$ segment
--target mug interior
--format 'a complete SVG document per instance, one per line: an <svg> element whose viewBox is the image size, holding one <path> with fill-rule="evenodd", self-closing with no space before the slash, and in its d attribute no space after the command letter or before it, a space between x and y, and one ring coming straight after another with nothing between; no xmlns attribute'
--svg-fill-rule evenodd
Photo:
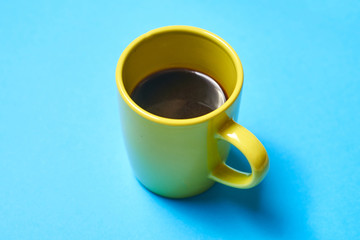
<svg viewBox="0 0 360 240"><path fill-rule="evenodd" d="M243 78L243 73L241 63L237 55L230 45L216 35L200 28L185 26L170 26L153 30L135 39L125 50L122 54L119 60L116 72L117 83L120 94L124 99L135 111L148 118L161 123L170 124L180 124L195 123L198 121L205 121L204 116L212 117L213 115L225 110L233 103L239 94L242 86ZM211 77L216 80L228 96L228 100L221 107L210 113L196 118L198 120L185 120L165 119L149 113L137 106L129 97L138 83L153 73L172 68L185 68L201 72Z"/></svg>

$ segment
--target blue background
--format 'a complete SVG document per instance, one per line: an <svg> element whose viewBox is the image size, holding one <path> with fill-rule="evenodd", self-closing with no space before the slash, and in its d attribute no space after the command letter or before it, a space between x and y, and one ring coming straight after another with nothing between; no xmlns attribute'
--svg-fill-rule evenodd
<svg viewBox="0 0 360 240"><path fill-rule="evenodd" d="M181 1L119 1L65 1L1 1L0 6L0 239L279 239L354 239L360 237L360 125L360 5L358 1ZM121 52L136 37L154 28L176 24L197 26L218 34L233 46L243 63L245 77L240 114L238 122L248 128L262 141L268 152L271 164L268 176L259 186L250 190L237 190L218 184L203 194L189 199L171 200L159 197L143 189L134 177L128 162L122 139L115 81L115 68ZM230 164L236 167L244 167L242 154L233 149L230 155Z"/></svg>

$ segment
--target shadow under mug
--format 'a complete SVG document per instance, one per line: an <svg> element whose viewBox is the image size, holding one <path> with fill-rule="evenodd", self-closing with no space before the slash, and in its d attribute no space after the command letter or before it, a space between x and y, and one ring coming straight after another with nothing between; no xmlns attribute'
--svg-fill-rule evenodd
<svg viewBox="0 0 360 240"><path fill-rule="evenodd" d="M200 193L211 187L215 181L236 188L250 188L260 183L267 173L269 166L268 156L265 149L258 139L249 131L232 120L237 117L243 80L243 72L241 63L236 53L231 46L218 36L208 31L199 28L187 26L169 26L156 29L142 35L133 41L123 52L118 62L116 70L116 81L119 93L120 111L124 140L130 163L137 178L146 188L155 193L166 197L177 198L189 197ZM204 73L216 79L223 88L229 98L220 108L199 117L188 119L173 119L161 117L150 113L141 108L130 98L130 94L141 80L153 73L169 68L188 68ZM225 164L231 144L239 149L247 159L251 168L251 173L240 172Z"/></svg>

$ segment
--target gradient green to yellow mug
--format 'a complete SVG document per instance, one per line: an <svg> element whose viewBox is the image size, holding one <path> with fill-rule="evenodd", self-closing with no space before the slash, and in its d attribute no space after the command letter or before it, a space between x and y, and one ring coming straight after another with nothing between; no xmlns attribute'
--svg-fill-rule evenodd
<svg viewBox="0 0 360 240"><path fill-rule="evenodd" d="M255 136L243 127L233 121L238 115L243 78L243 71L240 60L231 46L218 36L208 31L199 28L187 26L169 26L153 30L135 39L124 51L120 57L116 70L116 81L119 93L120 111L124 140L130 163L137 178L148 189L153 192L166 197L179 198L192 196L200 193L211 187L215 181L237 188L250 188L258 184L265 176L269 167L268 156L263 146ZM139 107L130 97L131 92L140 81L151 74L168 68L187 68L202 72L216 79L226 92L228 99L221 107L205 115L196 118L186 119L169 119L152 114ZM225 164L231 144L238 148L248 160L251 168L251 173L244 173L230 167Z"/></svg>

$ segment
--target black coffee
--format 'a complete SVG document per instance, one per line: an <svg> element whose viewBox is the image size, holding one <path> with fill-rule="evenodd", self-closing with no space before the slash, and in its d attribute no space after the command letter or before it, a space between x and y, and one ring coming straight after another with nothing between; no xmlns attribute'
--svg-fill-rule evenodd
<svg viewBox="0 0 360 240"><path fill-rule="evenodd" d="M197 117L208 113L220 107L226 100L226 96L222 89L216 81L210 77L202 73L193 70L185 69L168 69L153 74L144 79L136 86L131 95L131 98L142 108L149 112L162 117L177 119L184 119Z"/></svg>

